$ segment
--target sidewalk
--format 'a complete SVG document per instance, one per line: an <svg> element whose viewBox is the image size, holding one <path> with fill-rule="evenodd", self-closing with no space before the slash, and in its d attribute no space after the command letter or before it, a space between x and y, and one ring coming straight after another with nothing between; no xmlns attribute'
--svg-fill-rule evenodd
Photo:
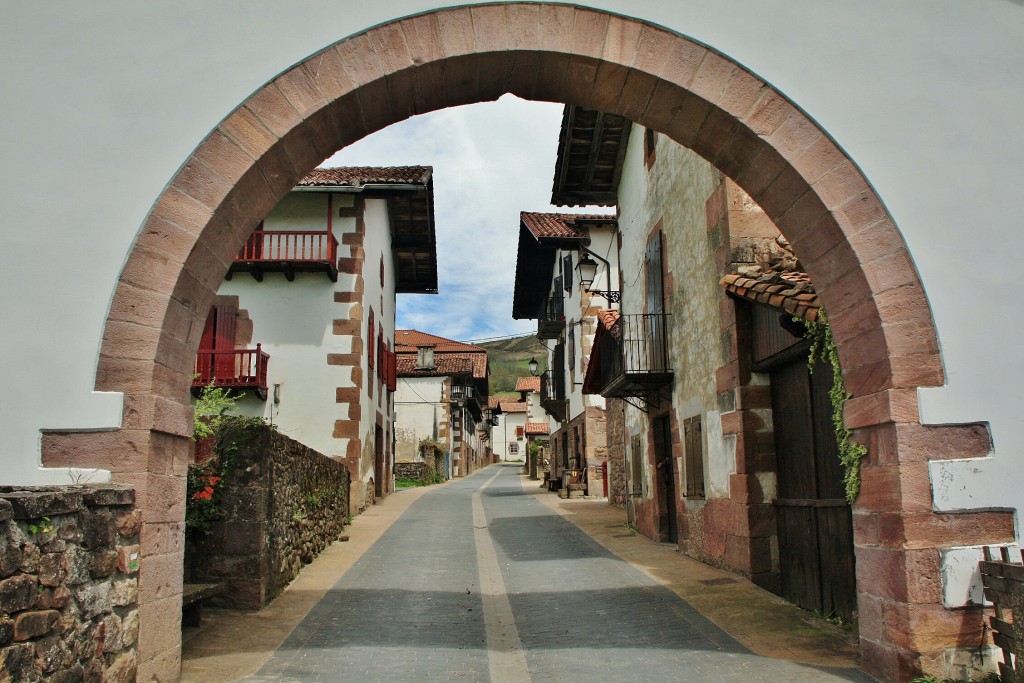
<svg viewBox="0 0 1024 683"><path fill-rule="evenodd" d="M856 637L799 609L743 579L681 556L672 546L656 543L626 528L624 511L599 501L565 500L546 492L524 477L522 481L524 490L567 519L608 550L677 594L755 654L825 667L855 668L858 662ZM183 681L233 681L256 672L321 597L419 497L439 487L425 487L397 492L355 519L349 530L350 542L333 544L301 574L273 604L258 613L222 610L206 610L202 629L186 629L183 635ZM493 473L490 467L475 474Z"/></svg>

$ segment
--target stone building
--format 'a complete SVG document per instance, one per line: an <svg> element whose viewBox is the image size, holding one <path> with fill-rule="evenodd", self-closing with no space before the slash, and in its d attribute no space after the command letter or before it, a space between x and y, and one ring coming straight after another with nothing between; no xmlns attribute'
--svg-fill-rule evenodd
<svg viewBox="0 0 1024 683"><path fill-rule="evenodd" d="M601 305L618 305L617 276L614 216L521 212L512 318L537 320L537 337L554 343L546 363L548 368L538 379L539 405L558 426L552 431L548 445L549 477L551 489L558 490L570 483L583 484L590 495L606 496L607 456L605 437L605 401L601 396L585 394L582 390L586 358L589 354L596 326L596 315ZM577 269L582 261L596 266L595 257L605 263L591 292L579 285Z"/></svg>

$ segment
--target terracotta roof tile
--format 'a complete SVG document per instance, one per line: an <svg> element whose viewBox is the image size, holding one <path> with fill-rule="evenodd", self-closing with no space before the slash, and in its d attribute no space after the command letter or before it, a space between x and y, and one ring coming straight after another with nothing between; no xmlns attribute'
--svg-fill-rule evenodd
<svg viewBox="0 0 1024 683"><path fill-rule="evenodd" d="M613 327L620 317L620 313L618 310L608 309L600 309L597 314L597 318L598 320L604 328L609 330Z"/></svg>
<svg viewBox="0 0 1024 683"><path fill-rule="evenodd" d="M449 352L454 351L472 353L481 353L486 354L487 350L481 347L472 345L416 330L395 330L395 347L397 352L416 352L418 346L435 346L435 352Z"/></svg>
<svg viewBox="0 0 1024 683"><path fill-rule="evenodd" d="M589 233L585 225L579 225L584 221L614 221L615 217L611 215L558 213L538 213L525 211L520 213L521 222L537 239L548 238L560 238L583 239L588 237Z"/></svg>
<svg viewBox="0 0 1024 683"><path fill-rule="evenodd" d="M540 391L540 377L534 377L519 377L515 387L515 391L538 392Z"/></svg>
<svg viewBox="0 0 1024 683"><path fill-rule="evenodd" d="M820 303L809 277L806 273L796 271L774 272L753 276L738 274L725 275L719 283L729 292L739 297L785 310L795 316L812 322L817 321Z"/></svg>
<svg viewBox="0 0 1024 683"><path fill-rule="evenodd" d="M488 396L488 408L495 409L500 408L501 396Z"/></svg>
<svg viewBox="0 0 1024 683"><path fill-rule="evenodd" d="M464 354L435 354L434 359L435 367L430 369L423 369L417 368L417 359L415 355L409 354L398 354L396 366L398 375L403 376L437 376L460 375L471 375L477 379L485 375L478 374L476 359Z"/></svg>
<svg viewBox="0 0 1024 683"><path fill-rule="evenodd" d="M501 401L501 409L503 413L526 413L528 410L528 403L512 401Z"/></svg>
<svg viewBox="0 0 1024 683"><path fill-rule="evenodd" d="M527 422L525 426L525 434L530 435L534 435L549 434L550 430L550 427L548 423L538 422Z"/></svg>
<svg viewBox="0 0 1024 683"><path fill-rule="evenodd" d="M399 167L344 167L316 168L298 182L299 187L334 186L361 187L368 184L425 184L430 180L432 173L432 166L403 166Z"/></svg>

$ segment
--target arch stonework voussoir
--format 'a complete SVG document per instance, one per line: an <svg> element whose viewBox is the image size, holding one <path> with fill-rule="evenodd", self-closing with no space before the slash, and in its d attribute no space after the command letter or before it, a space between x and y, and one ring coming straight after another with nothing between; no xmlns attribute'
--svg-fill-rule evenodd
<svg viewBox="0 0 1024 683"><path fill-rule="evenodd" d="M988 432L981 426L926 427L919 424L916 388L942 383L941 359L928 302L903 239L870 184L826 132L782 94L732 60L702 44L648 23L596 10L565 5L510 2L446 9L396 20L338 42L274 78L231 113L202 142L156 201L122 272L108 316L97 371L97 388L125 393L124 423L120 431L101 434L47 434L43 447L44 464L107 467L118 480L134 484L146 519L142 534L140 679L173 677L179 667L181 571L186 460L190 430L188 395L192 368L207 310L231 261L253 228L304 174L337 149L409 116L453 105L490 100L508 91L525 98L566 102L626 116L695 150L745 189L781 228L810 274L829 313L851 392L845 420L870 450L855 513L862 663L873 674L892 679L934 664L936 652L974 634L979 612L946 612L932 580L941 547L1012 538L1012 514L937 515L931 511L926 461L988 451Z"/></svg>

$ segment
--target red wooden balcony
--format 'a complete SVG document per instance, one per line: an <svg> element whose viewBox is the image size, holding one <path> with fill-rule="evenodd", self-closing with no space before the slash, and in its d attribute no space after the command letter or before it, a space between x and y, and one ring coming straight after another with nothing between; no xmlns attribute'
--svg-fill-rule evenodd
<svg viewBox="0 0 1024 683"><path fill-rule="evenodd" d="M262 282L264 272L283 272L288 281L293 281L296 272L326 272L333 283L337 281L337 257L338 239L329 231L274 231L256 230L245 243L228 272L227 280L236 272L249 272L258 281Z"/></svg>
<svg viewBox="0 0 1024 683"><path fill-rule="evenodd" d="M252 389L261 399L266 400L268 394L267 373L269 356L258 343L255 349L216 350L212 349L200 349L197 353L192 389L197 390L212 384L220 388L240 389Z"/></svg>

